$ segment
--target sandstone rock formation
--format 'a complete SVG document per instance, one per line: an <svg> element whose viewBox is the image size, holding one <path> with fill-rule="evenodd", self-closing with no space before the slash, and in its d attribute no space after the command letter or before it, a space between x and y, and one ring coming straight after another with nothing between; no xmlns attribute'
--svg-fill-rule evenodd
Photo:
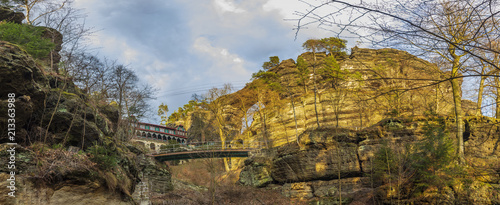
<svg viewBox="0 0 500 205"><path fill-rule="evenodd" d="M152 192L163 193L172 189L169 169L146 156L144 152L120 140L125 131L118 127L119 114L116 106L92 101L72 82L71 78L50 72L58 62L60 57L58 53L62 40L61 34L54 29L46 28L44 35L56 44L56 48L48 59L34 59L18 46L8 42L0 41L0 113L0 150L0 162L6 166L12 159L8 150L13 146L5 143L17 143L15 156L16 168L11 169L4 165L0 169L1 188L0 204L135 204L132 196L139 182L151 180L149 187ZM15 94L15 141L10 140L7 132L9 124L13 123L7 113L10 108L8 98ZM11 171L15 171L16 197L8 197L9 190L8 185ZM5 11L0 9L0 19L9 17L4 17Z"/></svg>
<svg viewBox="0 0 500 205"><path fill-rule="evenodd" d="M316 97L319 123L321 127L342 127L352 129L359 129L370 126L385 118L403 116L416 116L431 113L447 116L452 114L451 87L449 83L432 84L435 82L444 81L449 74L439 70L435 65L414 56L404 51L393 49L368 49L355 47L347 58L337 59L341 68L352 74L358 73L362 78L351 77L339 83L342 89L333 88L330 83L324 81L321 75L317 75L318 92ZM265 118L265 123L259 114L253 114L251 127L247 130L248 134L241 137L247 140L264 139L264 129L273 147L296 140L295 122L291 98L293 94L298 133L303 133L306 129L317 127L315 114L313 77L312 77L314 63L317 71L324 67L325 53L316 53L316 64L311 52L300 55L309 65L309 78L305 85L300 85L298 81L298 70L294 60L290 59L282 61L279 65L269 70L280 76L280 83L287 91L263 101L266 107L263 111ZM242 89L226 97L228 104L226 108L233 122L239 122L258 101L259 91L255 88L256 80ZM237 134L241 129L241 123L233 123L232 128ZM269 93L260 93L266 97Z"/></svg>
<svg viewBox="0 0 500 205"><path fill-rule="evenodd" d="M400 148L417 143L425 134L423 128L425 124L437 119L411 118L384 120L369 128L357 131L345 129L327 129L309 130L300 135L299 144L294 142L286 145L268 150L247 159L240 174L240 184L259 187L270 187L281 189L283 194L292 198L304 200L317 200L323 204L337 203L341 192L343 203L357 201L362 204L377 198L385 203L396 202L398 192L390 191L388 186L375 187L372 177L375 154L384 144L394 148ZM466 158L477 174L482 173L473 180L470 196L474 196L469 199L461 198L457 188L449 189L447 193L428 190L424 193L424 198L400 200L401 203L440 203L444 201L471 200L479 204L500 204L500 173L499 175L500 140L498 136L499 126L495 119L484 117L470 117L465 120L468 127L466 134L471 137L466 138Z"/></svg>
<svg viewBox="0 0 500 205"><path fill-rule="evenodd" d="M11 8L5 7L0 7L0 21L15 22L13 23L21 24L24 19L25 19L25 15L23 13L19 12L15 12L10 9Z"/></svg>

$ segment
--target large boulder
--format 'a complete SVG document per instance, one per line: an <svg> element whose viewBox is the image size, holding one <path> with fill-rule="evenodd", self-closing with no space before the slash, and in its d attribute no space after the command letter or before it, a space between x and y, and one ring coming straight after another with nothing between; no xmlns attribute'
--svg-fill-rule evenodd
<svg viewBox="0 0 500 205"><path fill-rule="evenodd" d="M356 176L360 175L361 171L359 161L357 157L357 149L356 144L348 143L341 143L338 145L331 145L327 147L311 147L305 150L300 150L296 152L284 154L274 159L272 165L271 175L275 181L280 183L291 182L307 181L325 179L329 179L339 175L339 174L343 177Z"/></svg>
<svg viewBox="0 0 500 205"><path fill-rule="evenodd" d="M255 157L245 160L245 166L241 172L240 171L239 181L241 184L246 185L257 187L263 187L273 182L274 181L271 176L271 172L270 167L271 163L268 157L262 157Z"/></svg>
<svg viewBox="0 0 500 205"><path fill-rule="evenodd" d="M44 90L47 86L47 78L43 75L41 70L37 66L34 60L25 52L16 45L4 41L0 41L0 100L0 113L6 113L9 108L8 98L11 93L15 95L16 135L17 142L22 142L27 135L28 131L25 126L27 123L37 121L32 119L37 113L41 111L44 104L45 94ZM0 116L0 129L6 130L9 117L5 114ZM1 133L0 142L6 142L7 138L7 133Z"/></svg>

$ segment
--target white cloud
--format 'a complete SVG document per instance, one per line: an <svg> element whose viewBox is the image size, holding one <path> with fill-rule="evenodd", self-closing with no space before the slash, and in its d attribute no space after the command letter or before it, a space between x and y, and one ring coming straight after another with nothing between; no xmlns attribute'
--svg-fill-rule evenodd
<svg viewBox="0 0 500 205"><path fill-rule="evenodd" d="M228 12L237 13L241 13L246 11L242 9L235 6L234 2L230 0L214 0L214 3L217 9L222 13Z"/></svg>
<svg viewBox="0 0 500 205"><path fill-rule="evenodd" d="M151 104L157 105L161 102L167 102L173 111L187 102L193 92L200 93L205 92L194 88L194 85L206 84L210 86L216 86L226 82L248 82L252 72L258 71L262 62L267 61L269 56L278 56L282 59L295 58L302 52L301 44L310 37L320 38L329 36L324 32L312 27L300 32L298 41L294 41L294 21L283 21L294 17L293 13L299 10L304 11L307 5L297 0L226 0L196 1L174 0L169 1L159 0L123 0L116 4L116 2L92 0L75 0L75 4L80 8L87 8L88 15L87 24L99 31L91 39L93 48L100 48L99 55L118 60L118 63L128 65L135 70L142 82L146 82L160 89L158 99ZM172 90L185 90L180 94L172 95Z"/></svg>
<svg viewBox="0 0 500 205"><path fill-rule="evenodd" d="M247 79L250 73L245 67L245 61L240 58L237 54L232 54L225 48L213 46L211 42L207 38L203 37L198 37L194 42L193 47L198 53L201 57L206 59L209 63L207 67L208 67L206 74L210 76L217 76L222 78L222 79L230 81L243 79Z"/></svg>

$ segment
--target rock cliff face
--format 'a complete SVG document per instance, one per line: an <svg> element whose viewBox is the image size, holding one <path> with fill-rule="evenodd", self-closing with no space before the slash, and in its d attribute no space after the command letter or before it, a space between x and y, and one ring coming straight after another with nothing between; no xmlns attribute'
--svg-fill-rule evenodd
<svg viewBox="0 0 500 205"><path fill-rule="evenodd" d="M358 131L343 129L320 129L307 131L300 135L298 143L292 143L265 151L247 159L240 175L240 183L247 185L259 187L273 187L281 190L284 195L294 198L306 200L318 200L322 203L328 204L337 202L341 193L344 202L357 201L362 204L377 199L388 203L392 200L396 203L396 193L387 190L387 186L379 186L372 180L374 158L376 153L384 144L394 148L412 145L424 137L423 125L433 120L412 118L404 120L383 121L369 128ZM470 137L466 139L466 161L482 175L472 179L474 188L469 190L473 203L490 204L500 204L500 176L498 172L500 168L499 159L500 155L498 131L499 127L494 119L475 117L469 117L466 124L470 128L466 131ZM459 200L467 200L464 198L458 199L460 189L455 189L448 194L425 192L423 198L402 200L401 203L413 202L417 204L444 201L443 197L450 201Z"/></svg>
<svg viewBox="0 0 500 205"><path fill-rule="evenodd" d="M0 7L0 20L4 20L10 22L21 24L24 19L25 19L25 15L23 13L17 12L12 11L10 8L6 7Z"/></svg>
<svg viewBox="0 0 500 205"><path fill-rule="evenodd" d="M353 48L350 56L337 60L340 67L352 75L334 87L323 79L319 71L325 67L326 53L316 53L316 62L312 53L305 53L300 56L308 63L309 76L304 85L299 83L298 69L294 60L290 59L282 61L279 65L269 70L280 76L280 83L286 92L282 92L277 96L273 96L269 93L259 93L259 89L255 89L256 80L241 90L226 97L229 103L226 109L231 113L229 118L236 122L241 120L252 106L256 106L260 95L265 108L261 114L253 114L250 128L244 138L253 139L264 139L264 132L271 141L272 146L278 146L288 142L296 140L294 109L297 122L297 133L301 133L310 128L317 127L314 101L313 71L315 67L317 75L316 83L318 88L316 99L319 123L321 127L340 127L358 129L372 125L387 117L408 116L417 116L426 113L432 113L440 115L452 115L451 88L450 83L431 84L437 81L445 79L449 74L441 71L433 64L402 51L394 49L376 49ZM241 123L234 123L233 130L241 130ZM293 107L291 94L294 98Z"/></svg>
<svg viewBox="0 0 500 205"><path fill-rule="evenodd" d="M122 140L126 131L118 126L118 109L114 106L93 101L72 82L71 78L49 72L58 61L62 35L55 30L46 28L45 38L50 38L57 46L49 59L34 59L16 45L0 40L0 144L0 161L4 166L15 160L16 167L12 169L7 166L0 167L0 204L135 204L132 195L136 190L136 185L142 181L155 181L148 186L150 192L163 193L172 189L170 173L167 167L146 156L144 152ZM18 23L18 14L5 12L1 9L0 18L11 19ZM15 136L8 135L9 124L15 124ZM15 109L15 122L10 118L8 109ZM10 177L15 177L15 190L8 187L11 182ZM16 198L6 194L14 190ZM15 155L11 156L10 149L15 149ZM11 145L6 143L17 143L17 145ZM12 97L15 101L12 105Z"/></svg>

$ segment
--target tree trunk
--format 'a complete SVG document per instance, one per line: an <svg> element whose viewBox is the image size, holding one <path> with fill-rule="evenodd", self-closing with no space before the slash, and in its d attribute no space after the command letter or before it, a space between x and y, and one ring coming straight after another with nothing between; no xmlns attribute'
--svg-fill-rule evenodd
<svg viewBox="0 0 500 205"><path fill-rule="evenodd" d="M301 101L303 107L304 119L304 129L307 129L307 120L308 120L306 111L305 107L305 103L303 99L302 102Z"/></svg>
<svg viewBox="0 0 500 205"><path fill-rule="evenodd" d="M435 99L436 103L435 112L437 115L439 108L439 100L438 96L439 90L439 84L437 84L436 87Z"/></svg>
<svg viewBox="0 0 500 205"><path fill-rule="evenodd" d="M313 71L313 75L314 91L314 101L315 113L317 125L318 129L320 127L318 115L317 106L317 93L316 76L316 72L315 74L316 68L316 64L317 60L316 57L315 52L313 52L314 60Z"/></svg>
<svg viewBox="0 0 500 205"><path fill-rule="evenodd" d="M497 77L495 77L496 91L496 99L495 97L496 101L495 114L496 119L500 119L500 79Z"/></svg>
<svg viewBox="0 0 500 205"><path fill-rule="evenodd" d="M455 118L457 130L456 136L457 134L458 147L458 151L457 151L460 161L463 162L464 158L464 152L463 131L463 114L461 106L461 89L459 85L458 79L453 77L456 77L455 73L458 73L454 70L458 70L458 66L457 65L455 69L455 64L453 67L453 74L451 81L453 94L454 106ZM456 62L458 62L457 59Z"/></svg>
<svg viewBox="0 0 500 205"><path fill-rule="evenodd" d="M223 127L219 127L219 133L221 137L221 143L222 149L225 149L226 145L226 141L225 143L226 138L224 134L224 132L222 128ZM224 163L225 171L230 171L229 162L228 158L225 158L223 159Z"/></svg>
<svg viewBox="0 0 500 205"><path fill-rule="evenodd" d="M456 54L456 48L451 44L448 49L448 50L453 59L452 64L451 80L454 104L455 120L457 132L456 134L457 138L458 145L457 149L457 154L459 158L459 162L463 164L465 161L464 156L464 152L463 131L464 131L462 106L461 101L461 88L458 81L458 74L460 66L460 59L465 54L459 55Z"/></svg>
<svg viewBox="0 0 500 205"><path fill-rule="evenodd" d="M298 144L298 128L296 115L295 111L294 100L293 95L291 95L291 99L293 111L294 118L295 124L295 134L297 142Z"/></svg>
<svg viewBox="0 0 500 205"><path fill-rule="evenodd" d="M481 73L480 83L479 84L478 97L476 111L475 115L478 116L480 116L481 115L482 101L484 87L484 83L486 76L484 76L485 68L484 64Z"/></svg>

